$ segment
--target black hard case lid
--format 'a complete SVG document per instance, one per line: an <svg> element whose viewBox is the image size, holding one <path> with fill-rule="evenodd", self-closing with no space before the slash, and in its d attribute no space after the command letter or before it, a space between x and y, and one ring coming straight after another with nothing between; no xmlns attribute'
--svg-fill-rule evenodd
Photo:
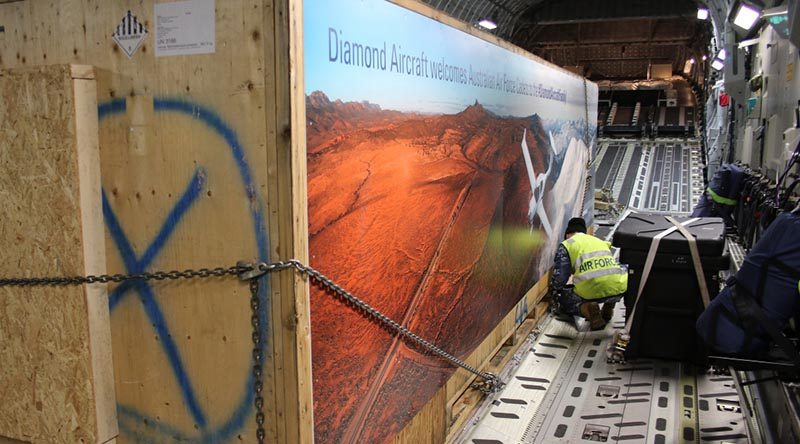
<svg viewBox="0 0 800 444"><path fill-rule="evenodd" d="M655 236L674 226L666 219L665 215L635 213L630 215L620 223L613 237L613 245L624 250L628 249L633 250L648 251ZM725 226L722 218L712 217L704 217L686 226L689 232L695 236L700 256L719 256L723 254L725 246ZM688 242L679 231L676 230L660 240L658 253L690 254ZM673 217L680 223L692 218L688 217Z"/></svg>
<svg viewBox="0 0 800 444"><path fill-rule="evenodd" d="M690 279L695 279L693 260L688 252L685 254L663 253L659 247L659 252L655 257L653 263L654 269L663 270L685 270L690 271L688 275ZM720 272L718 271L730 269L730 258L727 253L719 256L701 255L701 264L706 274ZM642 250L624 249L620 252L619 262L634 266L631 268L637 268L636 265L643 265L646 261L647 252Z"/></svg>

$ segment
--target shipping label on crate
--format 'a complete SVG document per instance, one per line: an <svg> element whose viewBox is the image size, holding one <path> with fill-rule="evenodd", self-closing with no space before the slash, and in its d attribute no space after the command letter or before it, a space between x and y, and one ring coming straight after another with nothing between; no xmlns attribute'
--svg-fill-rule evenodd
<svg viewBox="0 0 800 444"><path fill-rule="evenodd" d="M145 28L132 13L128 11L116 28L112 36L113 39L130 59L138 49L147 36L148 32Z"/></svg>
<svg viewBox="0 0 800 444"><path fill-rule="evenodd" d="M179 2L155 4L155 48L156 57L215 53L215 0L189 0Z"/></svg>

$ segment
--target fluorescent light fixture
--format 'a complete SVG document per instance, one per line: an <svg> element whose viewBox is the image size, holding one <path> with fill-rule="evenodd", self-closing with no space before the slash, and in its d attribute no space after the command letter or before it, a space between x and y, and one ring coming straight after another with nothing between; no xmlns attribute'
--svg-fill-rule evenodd
<svg viewBox="0 0 800 444"><path fill-rule="evenodd" d="M687 61L691 64L694 64L696 62L695 58L692 58Z"/></svg>
<svg viewBox="0 0 800 444"><path fill-rule="evenodd" d="M756 39L751 39L742 41L738 44L738 48L741 49L754 45L759 43L759 38L754 38Z"/></svg>
<svg viewBox="0 0 800 444"><path fill-rule="evenodd" d="M712 68L718 71L722 70L724 68L724 64L723 60L718 59L714 59L711 64Z"/></svg>
<svg viewBox="0 0 800 444"><path fill-rule="evenodd" d="M790 22L788 15L788 5L785 5L777 7L763 10L761 16L763 18L778 32L781 37L785 38L789 38L791 33Z"/></svg>
<svg viewBox="0 0 800 444"><path fill-rule="evenodd" d="M773 8L764 10L761 15L761 16L765 18L770 17L780 16L788 14L788 5L783 5Z"/></svg>
<svg viewBox="0 0 800 444"><path fill-rule="evenodd" d="M737 26L746 30L750 30L756 22L760 17L761 12L753 7L746 4L742 3L736 13L733 24Z"/></svg>
<svg viewBox="0 0 800 444"><path fill-rule="evenodd" d="M697 13L697 19L702 20L707 20L709 15L709 10L705 8L698 8Z"/></svg>
<svg viewBox="0 0 800 444"><path fill-rule="evenodd" d="M478 21L478 25L488 30L493 30L497 28L497 24L493 21L489 19L484 19L479 22Z"/></svg>
<svg viewBox="0 0 800 444"><path fill-rule="evenodd" d="M720 50L717 56L718 59L723 61L726 59L727 55L727 53L725 49L724 48Z"/></svg>

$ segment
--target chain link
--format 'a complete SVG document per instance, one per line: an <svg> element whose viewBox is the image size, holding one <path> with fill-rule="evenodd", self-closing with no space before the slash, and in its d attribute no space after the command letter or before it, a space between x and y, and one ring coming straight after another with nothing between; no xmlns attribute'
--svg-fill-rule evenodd
<svg viewBox="0 0 800 444"><path fill-rule="evenodd" d="M113 282L118 283L133 280L170 280L237 276L242 280L247 280L250 284L253 333L252 337L254 345L253 352L254 364L253 371L258 443L263 442L265 432L263 428L264 421L262 392L263 388L263 341L260 330L261 322L259 316L261 309L259 297L259 278L265 274L291 268L306 276L317 285L333 294L355 310L419 347L483 379L483 383L473 385L485 393L492 393L501 389L505 384L495 374L481 371L416 334L341 287L319 271L296 260L292 259L287 261L250 263L240 262L235 266L227 268L206 268L164 272L160 271L131 274L94 275L66 277L0 278L0 287L7 286L29 287L34 286L63 286Z"/></svg>
<svg viewBox="0 0 800 444"><path fill-rule="evenodd" d="M391 319L376 309L341 287L320 272L311 267L293 259L287 262L299 272L306 275L324 289L328 290L346 302L353 308L416 345L483 379L484 383L475 385L475 387L487 394L500 390L505 384L495 374L488 372L483 372L419 336L402 325Z"/></svg>
<svg viewBox="0 0 800 444"><path fill-rule="evenodd" d="M251 269L238 265L233 267L225 268L220 267L211 269L203 268L195 270L191 269L180 271L175 270L167 272L161 271L132 274L95 275L64 277L24 278L0 278L0 286L19 286L23 287L38 286L66 286L99 283L119 283L132 280L171 280L201 278L232 276L237 276Z"/></svg>
<svg viewBox="0 0 800 444"><path fill-rule="evenodd" d="M256 431L257 443L264 444L265 434L264 424L265 418L263 411L264 401L262 394L263 390L263 369L264 347L263 337L261 333L261 302L259 296L260 281L258 278L249 279L249 285L251 296L251 316L253 351L253 386L256 427Z"/></svg>

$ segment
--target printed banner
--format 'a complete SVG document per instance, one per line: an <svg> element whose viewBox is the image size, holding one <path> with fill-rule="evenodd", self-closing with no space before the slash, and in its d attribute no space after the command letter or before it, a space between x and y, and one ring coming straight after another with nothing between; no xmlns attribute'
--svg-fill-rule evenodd
<svg viewBox="0 0 800 444"><path fill-rule="evenodd" d="M518 52L511 51L391 3L375 0L306 0L304 29L308 151L309 234L311 264L381 311L432 342L462 358L468 356L552 264L552 258L568 219L581 214L587 164L596 132L597 86ZM316 440L322 443L389 441L425 405L455 370L452 366L397 338L341 302L312 289L312 348Z"/></svg>

